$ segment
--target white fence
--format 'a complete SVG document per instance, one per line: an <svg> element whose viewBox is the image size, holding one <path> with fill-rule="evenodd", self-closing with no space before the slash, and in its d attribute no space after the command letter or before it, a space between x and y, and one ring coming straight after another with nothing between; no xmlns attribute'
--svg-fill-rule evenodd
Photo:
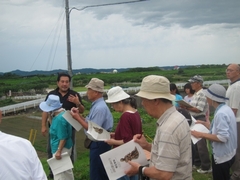
<svg viewBox="0 0 240 180"><path fill-rule="evenodd" d="M1 112L2 110L3 115L10 113L15 113L22 110L26 110L29 108L35 108L39 106L39 104L45 100L46 95L38 95L34 96L23 96L13 97L16 99L36 99L34 100L7 106L3 107L0 108ZM209 86L212 84L216 83L224 85L229 85L229 80L217 80L215 81L206 81L204 82L204 86L208 87ZM140 87L130 87L128 88L124 88L124 89L127 93L138 92L140 89ZM185 82L183 83L176 83L176 84L179 89L183 89L183 86L187 83ZM82 97L86 96L86 91L82 92L79 92L80 96ZM107 89L104 91L107 92Z"/></svg>

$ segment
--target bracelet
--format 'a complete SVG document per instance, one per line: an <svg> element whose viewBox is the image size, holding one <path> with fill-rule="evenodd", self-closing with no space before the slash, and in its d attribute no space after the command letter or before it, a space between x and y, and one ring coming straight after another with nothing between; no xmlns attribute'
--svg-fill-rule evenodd
<svg viewBox="0 0 240 180"><path fill-rule="evenodd" d="M142 170L142 175L145 176L144 169L145 171L146 167L143 167Z"/></svg>

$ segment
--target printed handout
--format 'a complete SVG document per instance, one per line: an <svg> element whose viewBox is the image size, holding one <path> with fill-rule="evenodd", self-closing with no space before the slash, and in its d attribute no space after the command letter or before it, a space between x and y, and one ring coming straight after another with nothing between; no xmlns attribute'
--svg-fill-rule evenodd
<svg viewBox="0 0 240 180"><path fill-rule="evenodd" d="M130 168L130 166L127 161L131 161L136 162L143 166L148 165L148 162L145 155L144 151L140 145L131 140L131 141L109 151L100 155L102 161L105 169L110 180L111 179L117 179L125 175L125 173L124 172Z"/></svg>
<svg viewBox="0 0 240 180"><path fill-rule="evenodd" d="M193 130L205 133L209 133L209 131L204 125L200 124L196 124L196 120L193 116L192 118L192 123L190 127L190 130L193 131ZM194 145L195 144L200 140L201 140L201 138L197 138L192 135L191 134L191 138Z"/></svg>
<svg viewBox="0 0 240 180"><path fill-rule="evenodd" d="M59 160L58 160L54 157L47 160L48 163L54 175L58 174L65 171L73 168L73 165L71 160L70 157L67 152L61 154L62 158Z"/></svg>
<svg viewBox="0 0 240 180"><path fill-rule="evenodd" d="M95 123L91 121L88 121L88 130L86 132L87 137L91 140L94 141L104 141L110 139L110 132L106 131L106 130Z"/></svg>
<svg viewBox="0 0 240 180"><path fill-rule="evenodd" d="M65 114L64 112L63 116L72 126L73 127L77 130L75 131L79 131L82 127L80 123L76 120L74 119L70 113L70 111L65 111Z"/></svg>

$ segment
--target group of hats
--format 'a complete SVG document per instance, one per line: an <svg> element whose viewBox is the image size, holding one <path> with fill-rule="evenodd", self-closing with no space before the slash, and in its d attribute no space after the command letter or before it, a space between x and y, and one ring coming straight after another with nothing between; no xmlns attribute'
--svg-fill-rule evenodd
<svg viewBox="0 0 240 180"><path fill-rule="evenodd" d="M171 95L170 90L170 83L168 79L162 76L152 75L150 75L143 78L141 85L140 90L136 95L143 98L149 99L153 99L162 98L170 100L175 100L175 96ZM208 89L204 90L204 94L209 98L217 102L224 102L228 99L224 96L226 96L226 90L222 85L218 84L212 84ZM194 82L203 82L203 78L199 75L196 75L189 79L189 82L193 83Z"/></svg>
<svg viewBox="0 0 240 180"><path fill-rule="evenodd" d="M175 96L170 93L170 83L169 81L166 77L162 76L154 75L150 75L143 78L141 85L140 90L136 95L143 98L150 99L155 99L162 98L170 100L175 100ZM225 97L226 93L226 89L221 85L217 84L212 84L208 89L204 90L204 94L209 98L217 102L225 102L227 98ZM129 98L130 96L126 93L124 91L121 87L117 86L112 88L107 92L108 98L106 101L108 103L112 103L121 101L121 100ZM46 101L41 103L40 104L39 106L43 111L48 112L58 109L62 107L62 103L60 103L59 97L55 95L49 95ZM89 88L99 92L104 92L104 82L101 80L97 78L92 78L89 83L84 87ZM194 82L203 82L203 78L198 75L196 75L189 79L189 82L193 83Z"/></svg>

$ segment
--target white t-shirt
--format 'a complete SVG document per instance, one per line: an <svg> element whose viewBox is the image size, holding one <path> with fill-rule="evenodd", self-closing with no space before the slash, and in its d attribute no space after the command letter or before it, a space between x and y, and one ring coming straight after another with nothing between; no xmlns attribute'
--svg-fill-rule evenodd
<svg viewBox="0 0 240 180"><path fill-rule="evenodd" d="M34 148L31 143L27 140L19 137L7 134L4 133L0 131L0 179L3 180L47 180L47 178L42 165Z"/></svg>
<svg viewBox="0 0 240 180"><path fill-rule="evenodd" d="M234 83L229 86L226 93L226 96L229 100L226 102L229 107L233 109L238 109L236 116L236 121L239 122L240 122L240 81L238 81Z"/></svg>
<svg viewBox="0 0 240 180"><path fill-rule="evenodd" d="M194 96L189 97L187 94L184 98L184 102L185 101L188 103L190 103L193 97Z"/></svg>

